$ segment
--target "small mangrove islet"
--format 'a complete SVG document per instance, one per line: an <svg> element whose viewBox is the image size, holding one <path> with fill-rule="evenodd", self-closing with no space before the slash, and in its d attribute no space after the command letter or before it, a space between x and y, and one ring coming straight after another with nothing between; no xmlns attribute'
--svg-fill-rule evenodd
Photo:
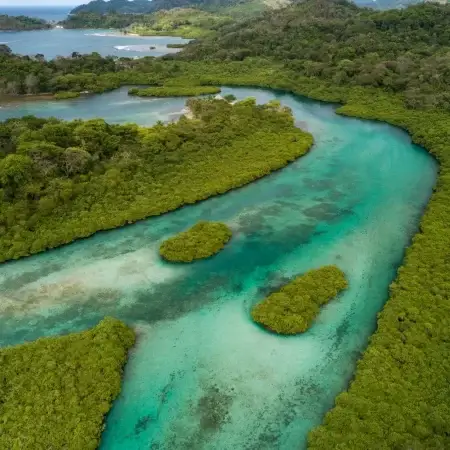
<svg viewBox="0 0 450 450"><path fill-rule="evenodd" d="M129 89L128 94L133 96L148 97L179 97L190 96L209 95L221 93L221 89L219 87L211 86L156 86L142 89L137 88L133 88Z"/></svg>
<svg viewBox="0 0 450 450"><path fill-rule="evenodd" d="M128 351L135 342L135 333L118 319L106 318L90 330L58 337L41 338L36 341L0 350L0 361L2 373L0 385L0 448L29 450L44 449L93 450L98 447L103 429L104 418L121 389L122 369L126 362Z"/></svg>
<svg viewBox="0 0 450 450"><path fill-rule="evenodd" d="M251 313L253 320L266 328L279 334L291 335L305 332L320 312L320 307L328 302L349 286L344 273L338 267L331 265L309 271L295 278L290 282L282 287L278 292L273 293L252 308Z"/></svg>
<svg viewBox="0 0 450 450"><path fill-rule="evenodd" d="M63 100L77 98L81 96L80 92L66 91L61 91L63 92L58 92L54 94L54 98L57 100Z"/></svg>
<svg viewBox="0 0 450 450"><path fill-rule="evenodd" d="M208 258L216 254L221 251L231 238L232 232L228 226L219 222L213 222L201 221L189 229L174 236L164 241L160 248L160 255L165 259L172 262L191 262L195 260Z"/></svg>

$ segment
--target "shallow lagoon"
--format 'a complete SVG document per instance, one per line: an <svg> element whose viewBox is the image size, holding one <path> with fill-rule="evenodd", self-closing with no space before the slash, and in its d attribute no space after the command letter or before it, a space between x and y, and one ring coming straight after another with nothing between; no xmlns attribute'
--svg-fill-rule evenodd
<svg viewBox="0 0 450 450"><path fill-rule="evenodd" d="M137 327L139 338L126 369L123 391L108 418L101 450L182 449L282 449L303 448L308 430L317 423L352 376L356 362L376 324L376 315L387 298L389 285L402 258L404 249L413 235L436 178L437 164L425 151L412 144L404 132L386 125L338 117L331 106L269 91L245 88L224 88L224 93L233 93L241 98L253 95L262 103L276 97L292 108L297 121L315 136L316 144L311 153L279 172L238 190L125 228L102 233L59 249L0 267L1 345L5 345L46 335L86 328L106 315L114 315ZM314 326L304 335L286 338L267 333L250 322L249 311L252 305L291 276L324 264L337 264L346 272L351 288L324 308ZM0 110L0 118L28 113L68 118L101 116L112 122L132 121L145 125L175 117L183 107L184 99L150 99L128 98L124 89L100 96L65 102L46 102L23 104ZM158 258L159 241L194 224L200 219L225 221L233 230L235 235L223 252L211 259L190 265L169 265Z"/></svg>

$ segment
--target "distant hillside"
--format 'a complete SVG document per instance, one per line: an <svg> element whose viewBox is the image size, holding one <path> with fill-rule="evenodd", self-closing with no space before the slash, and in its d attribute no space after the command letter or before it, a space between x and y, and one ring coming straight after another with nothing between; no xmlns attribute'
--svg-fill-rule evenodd
<svg viewBox="0 0 450 450"><path fill-rule="evenodd" d="M214 32L220 26L234 21L231 18L223 15L217 15L209 12L191 8L176 8L169 10L161 10L149 15L142 15L140 19L133 23L128 30L133 33L141 35L172 35L194 39L206 36Z"/></svg>
<svg viewBox="0 0 450 450"><path fill-rule="evenodd" d="M47 29L52 26L45 21L41 19L24 16L18 16L0 15L0 31L23 31L28 30Z"/></svg>
<svg viewBox="0 0 450 450"><path fill-rule="evenodd" d="M341 0L307 0L301 3L275 11L265 12L261 16L223 26L212 36L189 44L177 55L166 56L171 59L228 61L233 60L240 61L250 57L266 58L278 62L298 75L327 80L335 85L350 86L369 86L397 93L403 92L408 106L450 109L450 54L448 49L450 41L450 5L446 6L435 3L427 3L386 11L376 11L358 8L355 4Z"/></svg>
<svg viewBox="0 0 450 450"><path fill-rule="evenodd" d="M143 0L136 0L132 1L124 0L112 0L108 1L100 0L95 0L87 4L79 6L72 10L70 14L90 13L103 14L113 13L128 14L145 14L155 12L161 10L169 10L175 8L185 8L194 7L205 10L216 11L229 8L246 11L249 10L261 11L268 7L272 7L276 5L290 4L290 0L155 0L151 1Z"/></svg>
<svg viewBox="0 0 450 450"><path fill-rule="evenodd" d="M174 8L170 10L163 10L157 11L151 14L128 14L108 13L104 14L94 13L81 13L69 16L66 20L59 23L66 28L71 29L75 28L79 29L88 28L111 28L120 29L126 32L142 35L153 35L178 36L193 39L209 35L216 30L219 26L233 22L232 18L223 14L217 14L197 9L189 8Z"/></svg>
<svg viewBox="0 0 450 450"><path fill-rule="evenodd" d="M87 13L107 14L112 12L126 14L142 14L149 13L164 9L196 7L205 10L216 11L226 8L246 13L249 11L259 12L267 8L272 9L276 9L294 3L299 3L304 0L155 0L151 1L145 0L112 0L108 1L102 0L94 0L87 4L79 6L72 10L70 14ZM370 7L376 9L388 9L401 8L410 5L425 2L445 3L449 0L353 0L359 7Z"/></svg>
<svg viewBox="0 0 450 450"><path fill-rule="evenodd" d="M126 14L133 13L144 13L151 12L152 9L150 0L135 0L131 1L125 0L112 0L108 1L100 0L94 0L86 4L81 5L73 9L69 14L90 13L104 14L113 12Z"/></svg>
<svg viewBox="0 0 450 450"><path fill-rule="evenodd" d="M81 13L69 15L67 19L58 23L67 29L109 28L120 29L124 29L145 16L141 14L103 13L85 12L81 12Z"/></svg>

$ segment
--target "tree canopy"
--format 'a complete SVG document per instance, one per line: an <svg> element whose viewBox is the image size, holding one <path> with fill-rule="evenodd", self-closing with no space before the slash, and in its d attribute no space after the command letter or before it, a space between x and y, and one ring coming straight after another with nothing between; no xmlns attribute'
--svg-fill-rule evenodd
<svg viewBox="0 0 450 450"><path fill-rule="evenodd" d="M219 222L211 222L201 221L189 229L176 235L164 241L160 247L160 254L165 260L173 262L191 262L195 260L208 258L216 254L221 251L231 238L232 233L228 226Z"/></svg>
<svg viewBox="0 0 450 450"><path fill-rule="evenodd" d="M330 82L338 86L366 86L380 88L393 93L403 93L407 107L440 107L450 110L450 5L427 3L396 10L378 11L363 9L343 0L307 0L288 8L265 12L262 16L246 21L241 21L221 27L216 34L200 41L191 43L176 58L207 60L242 60L249 57L265 57L281 62L286 68L298 74Z"/></svg>
<svg viewBox="0 0 450 450"><path fill-rule="evenodd" d="M197 38L206 36L212 33L221 25L232 22L232 18L224 14L218 14L193 8L175 8L168 10L162 10L149 14L135 14L111 12L104 14L93 12L82 12L71 15L60 24L67 28L114 28L123 30L126 33L130 33L149 36L153 35L176 36L187 38Z"/></svg>
<svg viewBox="0 0 450 450"><path fill-rule="evenodd" d="M42 450L51 448L73 450L95 450L99 444L104 418L120 391L122 370L135 339L134 332L119 320L106 318L95 327L87 331L56 337L41 338L36 341L12 347L0 349L0 365L1 369L0 388L0 447L4 449Z"/></svg>
<svg viewBox="0 0 450 450"><path fill-rule="evenodd" d="M327 303L348 286L344 273L336 266L325 266L318 269L311 270L298 276L275 292L253 307L251 313L253 320L266 328L279 334L291 335L306 332L320 311L320 307Z"/></svg>
<svg viewBox="0 0 450 450"><path fill-rule="evenodd" d="M221 92L220 88L212 86L164 86L160 87L153 87L140 89L138 88L133 88L129 89L128 94L130 95L144 97L172 97L195 96L213 94L217 94Z"/></svg>
<svg viewBox="0 0 450 450"><path fill-rule="evenodd" d="M51 25L43 19L36 18L20 15L22 16L11 16L2 14L0 17L0 31L23 31L36 30L47 29L51 28Z"/></svg>
<svg viewBox="0 0 450 450"><path fill-rule="evenodd" d="M40 119L32 116L8 120L0 125L0 260L21 257L70 242L77 238L87 236L97 231L116 227L154 215L158 215L243 185L282 167L306 153L312 144L312 136L295 127L291 111L276 104L256 105L253 98L230 105L227 100L207 99L187 101L194 120L183 117L177 122L165 125L161 123L149 128L141 128L135 125L111 125L100 119L67 122L55 119Z"/></svg>

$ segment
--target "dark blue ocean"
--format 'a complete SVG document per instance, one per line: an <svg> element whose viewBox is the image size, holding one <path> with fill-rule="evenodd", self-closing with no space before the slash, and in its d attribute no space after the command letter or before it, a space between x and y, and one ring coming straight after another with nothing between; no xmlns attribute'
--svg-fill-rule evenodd
<svg viewBox="0 0 450 450"><path fill-rule="evenodd" d="M13 16L26 15L26 16L35 17L41 18L48 21L60 21L66 18L68 14L74 6L44 6L40 7L36 6L4 6L0 5L0 14L5 14Z"/></svg>

